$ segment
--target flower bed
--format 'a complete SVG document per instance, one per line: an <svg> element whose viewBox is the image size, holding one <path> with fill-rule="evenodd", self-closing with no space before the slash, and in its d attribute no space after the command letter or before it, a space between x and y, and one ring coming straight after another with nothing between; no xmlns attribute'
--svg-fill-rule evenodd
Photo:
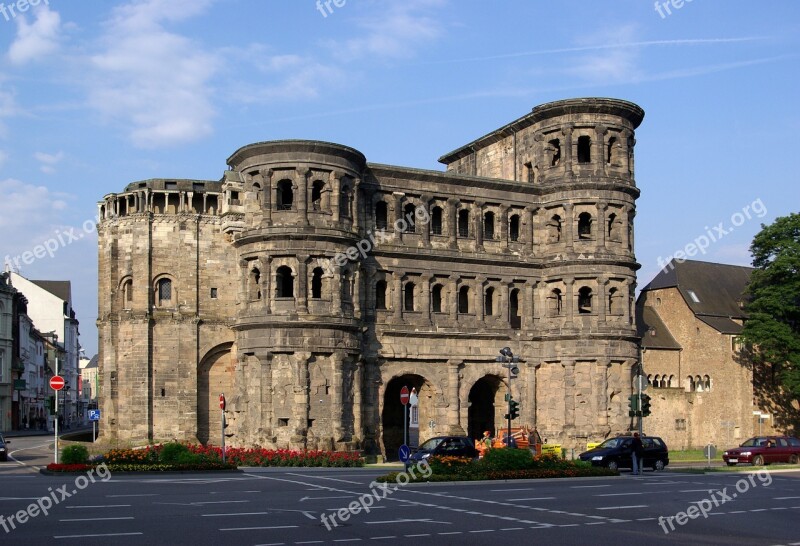
<svg viewBox="0 0 800 546"><path fill-rule="evenodd" d="M301 467L360 467L364 465L364 461L358 452L346 452L291 450L285 449L271 450L258 447L254 448L226 448L226 460L239 466L252 466L265 467L278 466ZM221 459L221 448L214 446L188 445L189 449L194 453Z"/></svg>

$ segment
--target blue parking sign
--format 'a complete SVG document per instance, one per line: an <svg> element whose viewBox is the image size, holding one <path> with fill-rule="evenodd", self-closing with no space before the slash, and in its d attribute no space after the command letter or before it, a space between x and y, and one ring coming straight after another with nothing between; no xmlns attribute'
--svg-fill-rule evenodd
<svg viewBox="0 0 800 546"><path fill-rule="evenodd" d="M98 409L91 409L93 410L88 410L88 416L90 421L99 421L100 419L100 410Z"/></svg>

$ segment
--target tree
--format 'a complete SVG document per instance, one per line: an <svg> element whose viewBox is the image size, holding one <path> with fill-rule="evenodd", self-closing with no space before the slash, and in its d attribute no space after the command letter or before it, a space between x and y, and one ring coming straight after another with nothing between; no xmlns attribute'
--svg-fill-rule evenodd
<svg viewBox="0 0 800 546"><path fill-rule="evenodd" d="M746 305L748 317L740 339L753 349L752 354L756 364L771 366L775 376L796 400L800 397L800 214L794 213L788 216L778 218L769 226L762 225L762 229L755 237L750 248L753 258L754 269L747 290L748 301Z"/></svg>

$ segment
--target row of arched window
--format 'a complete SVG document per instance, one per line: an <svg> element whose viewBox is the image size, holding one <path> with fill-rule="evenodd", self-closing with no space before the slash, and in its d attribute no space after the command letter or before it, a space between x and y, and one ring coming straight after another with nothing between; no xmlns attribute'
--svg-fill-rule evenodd
<svg viewBox="0 0 800 546"><path fill-rule="evenodd" d="M334 197L329 183L321 179L313 180L310 187L310 211L326 212L331 210L331 199L337 198L340 216L346 218L352 218L352 206L354 191L350 183L344 177L338 195ZM275 194L274 210L281 211L297 210L296 183L287 177L277 181L275 185ZM263 204L263 190L260 182L254 182L251 187L255 193L258 204Z"/></svg>
<svg viewBox="0 0 800 546"><path fill-rule="evenodd" d="M709 375L699 376L700 375L693 376L689 375L684 382L684 389L688 392L706 392L711 390L711 380ZM655 388L675 388L679 387L677 379L675 375L665 375L656 374L647 376L648 384Z"/></svg>
<svg viewBox="0 0 800 546"><path fill-rule="evenodd" d="M152 286L153 304L158 307L170 307L174 305L172 301L177 301L174 295L172 279L165 275L157 278ZM131 309L133 298L133 277L127 276L120 282L120 299L123 309Z"/></svg>

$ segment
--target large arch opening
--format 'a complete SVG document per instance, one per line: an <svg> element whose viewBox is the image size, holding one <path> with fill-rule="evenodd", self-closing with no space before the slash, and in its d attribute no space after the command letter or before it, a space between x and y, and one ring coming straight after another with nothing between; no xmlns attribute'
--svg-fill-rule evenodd
<svg viewBox="0 0 800 546"><path fill-rule="evenodd" d="M498 376L487 375L476 381L470 390L468 400L468 436L473 439L479 439L483 436L483 432L488 430L494 438L496 434L496 424L503 425L497 421L505 411L503 404L506 387Z"/></svg>
<svg viewBox="0 0 800 546"><path fill-rule="evenodd" d="M227 343L214 348L208 352L198 365L197 390L197 436L199 441L204 444L220 445L222 432L221 417L219 406L219 395L224 393L228 399L233 399L234 373L236 361L231 351L232 343Z"/></svg>
<svg viewBox="0 0 800 546"><path fill-rule="evenodd" d="M414 374L406 374L394 378L389 381L384 392L382 419L382 440L384 457L389 461L398 460L398 451L404 440L404 410L406 414L406 424L410 418L409 405L403 406L400 401L400 392L403 386L407 386L410 392L415 387L418 395L419 403L418 407L420 428L420 443L430 437L439 433L434 429L433 434L429 427L429 422L435 415L434 406L435 388L424 377Z"/></svg>

